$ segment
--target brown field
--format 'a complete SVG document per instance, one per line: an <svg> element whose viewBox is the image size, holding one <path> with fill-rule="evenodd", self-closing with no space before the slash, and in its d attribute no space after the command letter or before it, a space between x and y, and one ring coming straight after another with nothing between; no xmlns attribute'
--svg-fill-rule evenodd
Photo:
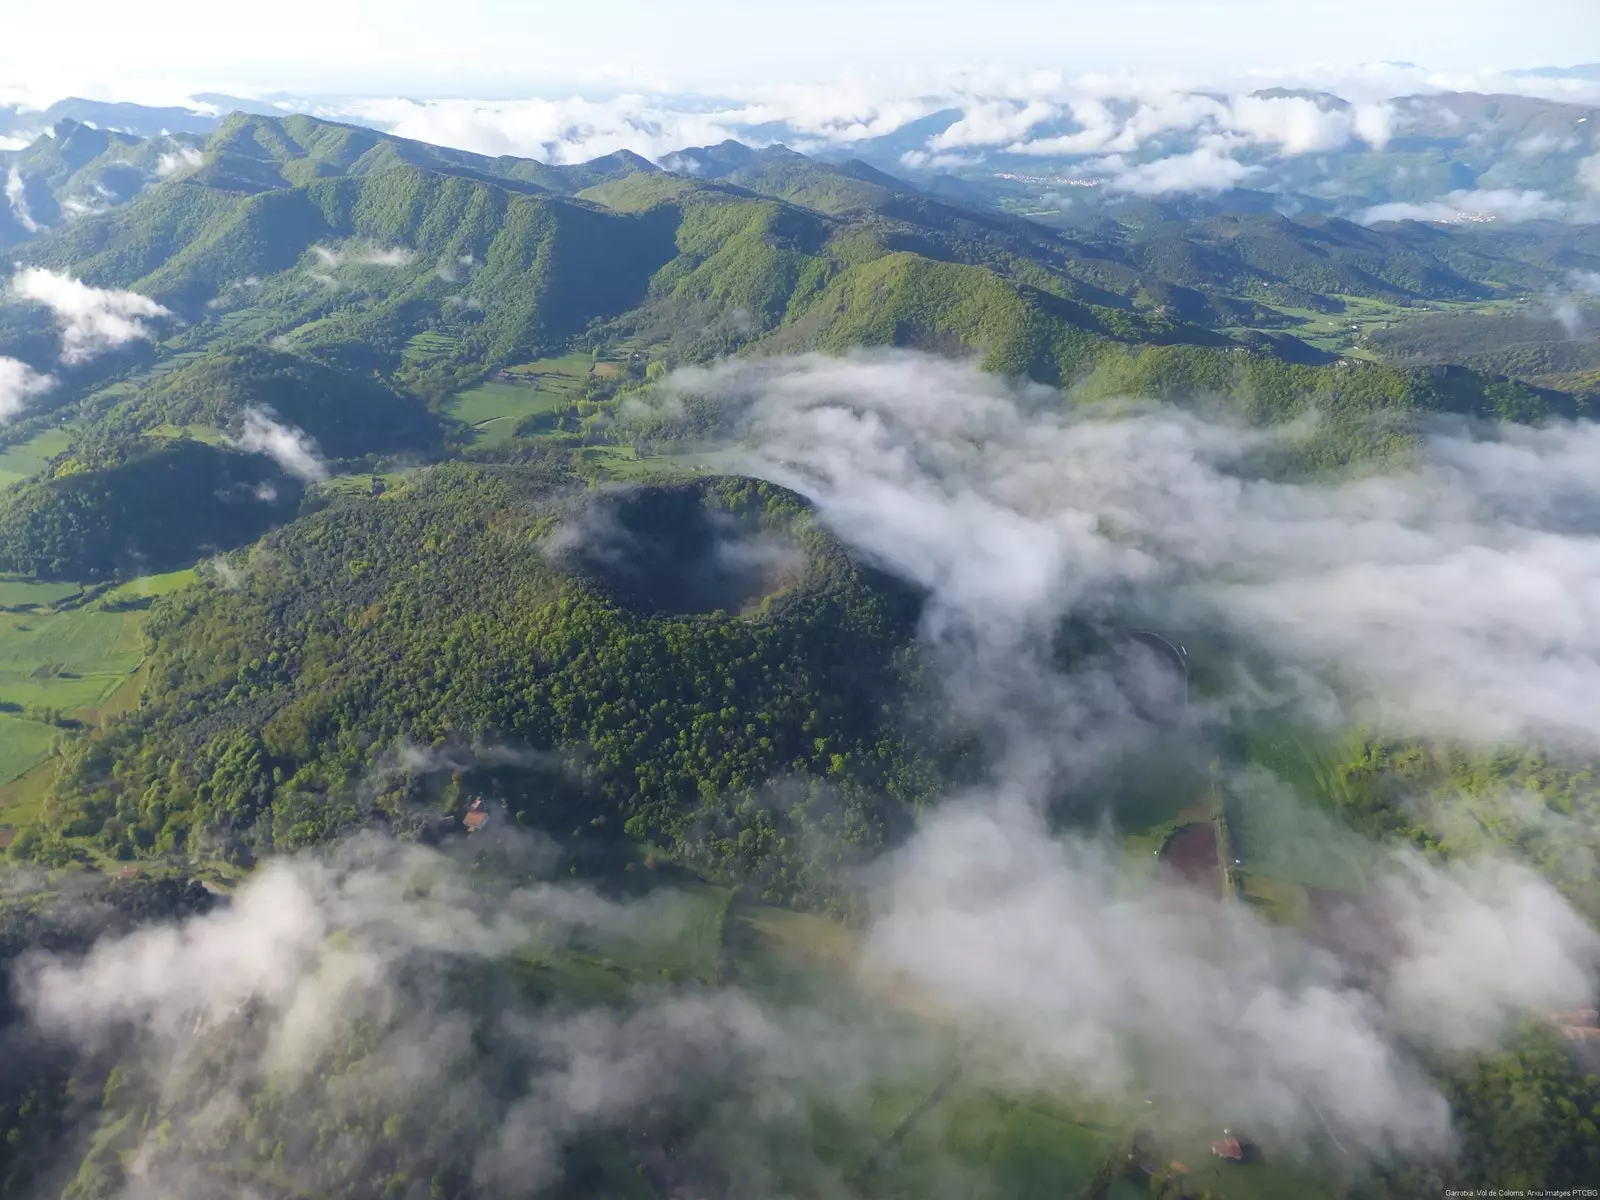
<svg viewBox="0 0 1600 1200"><path fill-rule="evenodd" d="M1210 822L1201 821L1185 825L1176 830L1163 847L1160 856L1164 865L1186 884L1205 891L1220 894L1220 875L1215 832Z"/></svg>

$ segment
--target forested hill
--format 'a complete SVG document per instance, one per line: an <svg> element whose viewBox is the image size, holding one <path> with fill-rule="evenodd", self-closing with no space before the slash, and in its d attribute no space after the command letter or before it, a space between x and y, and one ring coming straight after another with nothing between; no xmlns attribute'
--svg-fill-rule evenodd
<svg viewBox="0 0 1600 1200"><path fill-rule="evenodd" d="M67 852L61 837L89 837L117 858L175 854L209 844L238 859L305 846L379 818L403 829L439 814L442 783L401 767L405 746L519 747L466 785L505 798L519 822L609 846L624 834L668 847L714 875L745 881L772 898L823 897L836 862L809 863L806 847L869 853L905 823L928 787L927 756L906 743L895 707L908 680L900 661L917 619L917 597L853 564L792 495L754 481L695 481L617 497L572 491L574 480L552 467L444 467L381 499L347 497L268 536L236 577L213 577L162 610L150 629L156 645L142 709L106 738L88 741L63 764L50 828L27 850L48 861ZM769 787L795 789L778 804L759 800ZM561 549L582 529L592 531L573 551Z"/></svg>

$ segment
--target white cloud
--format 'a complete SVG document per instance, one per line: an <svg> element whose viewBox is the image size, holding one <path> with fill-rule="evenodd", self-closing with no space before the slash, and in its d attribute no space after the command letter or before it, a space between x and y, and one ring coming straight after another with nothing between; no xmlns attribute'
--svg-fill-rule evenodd
<svg viewBox="0 0 1600 1200"><path fill-rule="evenodd" d="M1383 151L1393 134L1395 111L1392 105L1385 103L1357 103L1353 110L1353 130L1356 136L1367 143L1373 150Z"/></svg>
<svg viewBox="0 0 1600 1200"><path fill-rule="evenodd" d="M935 151L1006 144L1022 138L1035 126L1056 116L1059 110L1055 105L1040 100L1032 100L1025 103L1006 101L990 101L973 104L966 109L958 121L929 140L928 149Z"/></svg>
<svg viewBox="0 0 1600 1200"><path fill-rule="evenodd" d="M254 408L245 411L243 429L233 444L246 452L262 454L272 459L287 473L308 482L326 479L328 472L316 442L301 429L279 423L264 411Z"/></svg>
<svg viewBox="0 0 1600 1200"><path fill-rule="evenodd" d="M1239 456L1267 448L1279 434L1236 430L1164 408L1130 415L1061 414L1059 397L986 377L969 365L892 355L728 367L719 373L681 375L681 387L756 398L748 433L764 450L751 469L812 496L828 524L872 559L933 590L951 620L982 621L986 637L1017 636L1136 588L1148 604L1165 606L1171 621L1222 625L1278 662L1295 664L1339 712L1404 732L1498 744L1526 740L1600 750L1600 546L1572 516L1600 510L1600 425L1506 426L1494 442L1441 434L1427 441L1422 468L1337 484L1277 483L1238 476ZM1034 743L1066 747L1078 736L1067 722ZM1017 666L1010 662L995 683L1015 693ZM963 686L980 703L982 673L970 672Z"/></svg>
<svg viewBox="0 0 1600 1200"><path fill-rule="evenodd" d="M13 163L9 168L4 191L11 213L18 223L29 233L38 233L41 227L32 216L27 202L24 182L18 167Z"/></svg>
<svg viewBox="0 0 1600 1200"><path fill-rule="evenodd" d="M139 293L95 288L67 275L40 268L22 268L15 273L9 289L16 298L41 304L52 310L61 333L63 362L72 363L84 361L112 348L153 336L147 321L173 315L167 308Z"/></svg>
<svg viewBox="0 0 1600 1200"><path fill-rule="evenodd" d="M1547 133L1539 133L1520 140L1513 144L1512 149L1515 154L1525 157L1538 157L1554 152L1561 152L1573 149L1577 144L1577 138L1571 135L1560 137Z"/></svg>
<svg viewBox="0 0 1600 1200"><path fill-rule="evenodd" d="M181 172L197 168L204 163L204 155L200 150L191 146L182 145L160 155L156 167L157 178L165 179Z"/></svg>
<svg viewBox="0 0 1600 1200"><path fill-rule="evenodd" d="M1423 202L1391 202L1370 207L1357 215L1356 220L1366 225L1384 221L1412 220L1450 223L1496 220L1512 223L1537 219L1564 220L1575 214L1572 206L1538 191L1521 191L1512 189L1472 190L1461 189L1449 193L1441 199Z"/></svg>
<svg viewBox="0 0 1600 1200"><path fill-rule="evenodd" d="M1283 153L1294 155L1341 148L1348 143L1354 130L1354 117L1348 110L1323 108L1311 99L1303 97L1264 97L1244 96L1232 100L1226 120L1228 129L1244 135L1255 142L1277 146Z"/></svg>
<svg viewBox="0 0 1600 1200"><path fill-rule="evenodd" d="M984 154L938 153L911 150L903 153L899 160L900 164L910 170L946 170L951 168L977 165L984 161Z"/></svg>
<svg viewBox="0 0 1600 1200"><path fill-rule="evenodd" d="M1516 1020L1589 1002L1600 939L1550 885L1528 871L1502 862L1461 862L1439 870L1416 858L1373 854L1374 896L1368 920L1393 929L1395 945L1373 990L1364 992L1295 938L1262 926L1244 907L1203 902L1175 887L1131 888L1115 847L1069 835L1052 835L1035 804L1015 794L946 802L897 855L868 933L867 962L922 989L970 1038L1003 1041L1019 1051L1007 1065L1012 1086L1039 1089L1064 1076L1102 1097L1124 1097L1142 1084L1140 1063L1161 1063L1164 1093L1216 1112L1274 1145L1304 1144L1315 1129L1331 1129L1348 1151L1367 1156L1448 1151L1452 1141L1448 1104L1409 1057L1404 1039L1453 1050L1492 1047Z"/></svg>
<svg viewBox="0 0 1600 1200"><path fill-rule="evenodd" d="M349 246L338 248L315 244L311 249L318 261L331 268L347 265L358 266L398 267L408 265L414 258L413 252L406 247Z"/></svg>
<svg viewBox="0 0 1600 1200"><path fill-rule="evenodd" d="M1235 138L1238 145L1259 146L1278 154L1297 155L1339 149L1358 139L1381 151L1392 135L1396 112L1388 102L1364 102L1352 105L1324 104L1305 96L1208 95L1136 81L1084 79L1072 84L1073 94L1063 102L1079 129L1029 140L1020 137L1006 146L1010 152L1054 156L1135 152L1152 140L1175 133L1201 139L1223 134ZM1012 136L1003 120L962 122L961 145L1002 144ZM1053 115L1045 102L1034 100L1016 116L1031 109L1044 115L1026 123L1029 129ZM988 102L1002 116L1007 110L1003 102Z"/></svg>
<svg viewBox="0 0 1600 1200"><path fill-rule="evenodd" d="M1600 195L1600 152L1580 160L1577 169L1577 178L1579 183L1590 191Z"/></svg>
<svg viewBox="0 0 1600 1200"><path fill-rule="evenodd" d="M28 365L16 359L0 356L0 426L15 417L31 398L49 391L57 383L53 376L38 373Z"/></svg>
<svg viewBox="0 0 1600 1200"><path fill-rule="evenodd" d="M1170 156L1147 163L1129 165L1119 155L1087 164L1085 169L1111 173L1109 187L1113 190L1142 195L1154 195L1177 192L1218 192L1235 186L1259 169L1239 162L1228 153L1227 143L1221 139L1212 139L1189 153Z"/></svg>

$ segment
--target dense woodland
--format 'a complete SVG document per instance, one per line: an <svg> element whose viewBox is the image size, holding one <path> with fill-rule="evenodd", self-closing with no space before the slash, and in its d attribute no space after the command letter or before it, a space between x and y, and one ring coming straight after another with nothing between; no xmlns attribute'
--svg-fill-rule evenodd
<svg viewBox="0 0 1600 1200"><path fill-rule="evenodd" d="M178 594L152 616L150 678L139 713L106 738L81 742L61 771L51 824L66 836L90 835L119 858L209 845L245 857L308 846L377 817L412 827L451 808L458 817L482 785L524 822L561 837L603 843L622 835L664 846L714 876L743 882L774 901L826 896L834 859L811 864L808 853L865 855L882 847L937 784L928 755L912 749L898 716L918 604L913 596L856 566L810 522L796 498L751 481L691 485L677 521L643 528L636 537L674 539L663 553L681 559L686 536L713 539L712 514L763 537L792 537L804 564L764 582L742 611L660 611L670 581L616 578L608 559L568 574L550 556L565 521L583 521L569 481L550 468L481 468L443 467L400 495L339 501L269 536L223 578ZM560 751L560 759L453 781L441 797L391 765L403 747L453 744ZM47 834L26 850L46 860L68 852ZM640 502L663 507L671 489Z"/></svg>

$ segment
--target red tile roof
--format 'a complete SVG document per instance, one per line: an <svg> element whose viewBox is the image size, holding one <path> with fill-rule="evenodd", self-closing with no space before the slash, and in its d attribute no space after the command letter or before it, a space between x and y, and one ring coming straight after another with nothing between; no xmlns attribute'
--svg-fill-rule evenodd
<svg viewBox="0 0 1600 1200"><path fill-rule="evenodd" d="M1242 1161L1244 1157L1243 1150L1238 1139L1230 1136L1222 1138L1213 1143L1212 1149L1213 1153L1221 1157L1238 1161Z"/></svg>
<svg viewBox="0 0 1600 1200"><path fill-rule="evenodd" d="M473 831L481 827L487 820L489 814L481 809L474 809L464 814L463 823L468 831Z"/></svg>

